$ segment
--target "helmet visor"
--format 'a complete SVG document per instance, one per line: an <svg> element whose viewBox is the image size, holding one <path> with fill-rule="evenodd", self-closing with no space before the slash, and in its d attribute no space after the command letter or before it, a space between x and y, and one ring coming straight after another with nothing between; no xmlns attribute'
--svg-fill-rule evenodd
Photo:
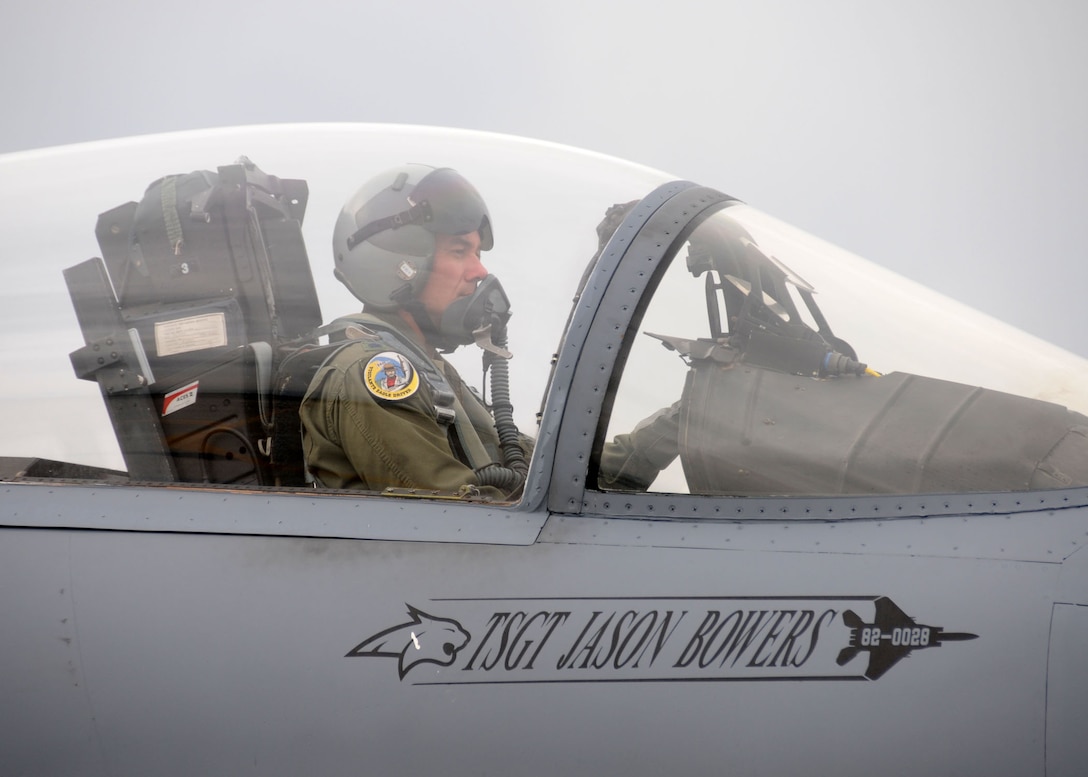
<svg viewBox="0 0 1088 777"><path fill-rule="evenodd" d="M478 230L480 237L482 250L489 250L494 246L489 214L485 203L477 191L467 180L451 168L439 168L424 177L411 193L410 198L415 205L428 205L430 218L420 225L434 234L464 235Z"/></svg>

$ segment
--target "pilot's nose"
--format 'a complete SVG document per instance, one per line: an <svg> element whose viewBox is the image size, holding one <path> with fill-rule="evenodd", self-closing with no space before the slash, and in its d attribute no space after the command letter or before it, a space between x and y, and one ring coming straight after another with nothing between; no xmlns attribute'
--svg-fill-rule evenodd
<svg viewBox="0 0 1088 777"><path fill-rule="evenodd" d="M466 276L467 279L474 282L482 280L489 274L487 268L483 265L482 260L479 254L474 254L470 264L467 269Z"/></svg>

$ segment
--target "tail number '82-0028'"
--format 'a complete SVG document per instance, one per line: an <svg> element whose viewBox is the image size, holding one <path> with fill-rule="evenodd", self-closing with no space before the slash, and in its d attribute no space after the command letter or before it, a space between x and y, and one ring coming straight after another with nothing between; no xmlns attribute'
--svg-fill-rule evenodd
<svg viewBox="0 0 1088 777"><path fill-rule="evenodd" d="M889 633L884 633L878 626L862 628L859 635L859 644L865 647L878 645L883 641L889 640L893 646L925 647L929 645L930 639L930 631L929 627L895 628Z"/></svg>

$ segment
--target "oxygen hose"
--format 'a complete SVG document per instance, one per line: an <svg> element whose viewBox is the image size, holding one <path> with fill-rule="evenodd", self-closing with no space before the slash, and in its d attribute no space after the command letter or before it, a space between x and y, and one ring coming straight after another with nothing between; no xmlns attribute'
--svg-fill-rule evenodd
<svg viewBox="0 0 1088 777"><path fill-rule="evenodd" d="M481 485L493 486L509 494L521 487L527 475L528 464L520 443L520 434L513 418L513 408L510 398L509 360L486 350L483 355L485 373L490 370L491 382L492 410L504 465L490 464L477 470L476 475ZM504 331L495 344L505 350L507 339Z"/></svg>

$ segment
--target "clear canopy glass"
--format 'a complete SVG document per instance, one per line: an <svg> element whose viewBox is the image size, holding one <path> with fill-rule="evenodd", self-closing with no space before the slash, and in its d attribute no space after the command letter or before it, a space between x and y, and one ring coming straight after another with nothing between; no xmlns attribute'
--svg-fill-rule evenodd
<svg viewBox="0 0 1088 777"><path fill-rule="evenodd" d="M63 271L104 253L129 250L126 234L110 220L164 176L234 166L243 155L267 175L306 184L301 240L290 261L309 269L314 287L306 310L293 313L291 293L275 300L280 315L318 323L357 311L361 304L332 277L332 229L343 202L373 173L408 161L455 168L480 191L490 212L495 244L483 261L502 281L513 306L510 334L512 396L518 427L532 434L579 281L599 246L598 225L611 205L639 200L672 176L603 155L535 141L464 131L360 125L306 125L204 131L88 144L0 156L0 350L6 363L0 389L0 456L53 460L122 471L127 469L92 361L102 356L85 339ZM605 404L607 441L629 432L644 418L681 400L699 359L763 369L800 394L835 385L891 386L897 374L924 376L1088 411L1087 362L738 203L733 203L689 228L668 250L672 264L639 305L645 312L632 339L616 395ZM782 464L782 473L755 487L733 476L748 465L710 450L707 437L645 488L661 491L724 494L850 493L900 489L849 479L846 466L813 476L801 450L863 462L875 453L861 444L811 445L827 431L816 422L832 418L837 399L798 405L805 426L799 437L751 435L752 429L786 431L783 420L759 415L761 391L706 385L701 413L716 405L722 417L748 419L735 428L688 413L683 422L712 436L740 431L742 440L756 440L761 468ZM123 311L126 349L139 342L152 369L180 353L192 361L237 344L234 308L195 305L180 291L206 259L166 263L178 286L161 304L182 312L166 320L144 303ZM885 376L813 374L813 352L798 348L786 355L738 350L738 343L786 332L811 332L833 352ZM158 412L165 416L166 402L188 402L179 372L155 388ZM466 346L451 357L468 383L480 383L480 351ZM872 435L871 423L855 419L840 424L846 437ZM116 295L145 281L115 277L110 273ZM706 467L730 473L716 480L691 462L701 456ZM909 491L953 486L921 478ZM926 455L925 445L910 459L916 466ZM1038 487L1010 481L998 489Z"/></svg>

